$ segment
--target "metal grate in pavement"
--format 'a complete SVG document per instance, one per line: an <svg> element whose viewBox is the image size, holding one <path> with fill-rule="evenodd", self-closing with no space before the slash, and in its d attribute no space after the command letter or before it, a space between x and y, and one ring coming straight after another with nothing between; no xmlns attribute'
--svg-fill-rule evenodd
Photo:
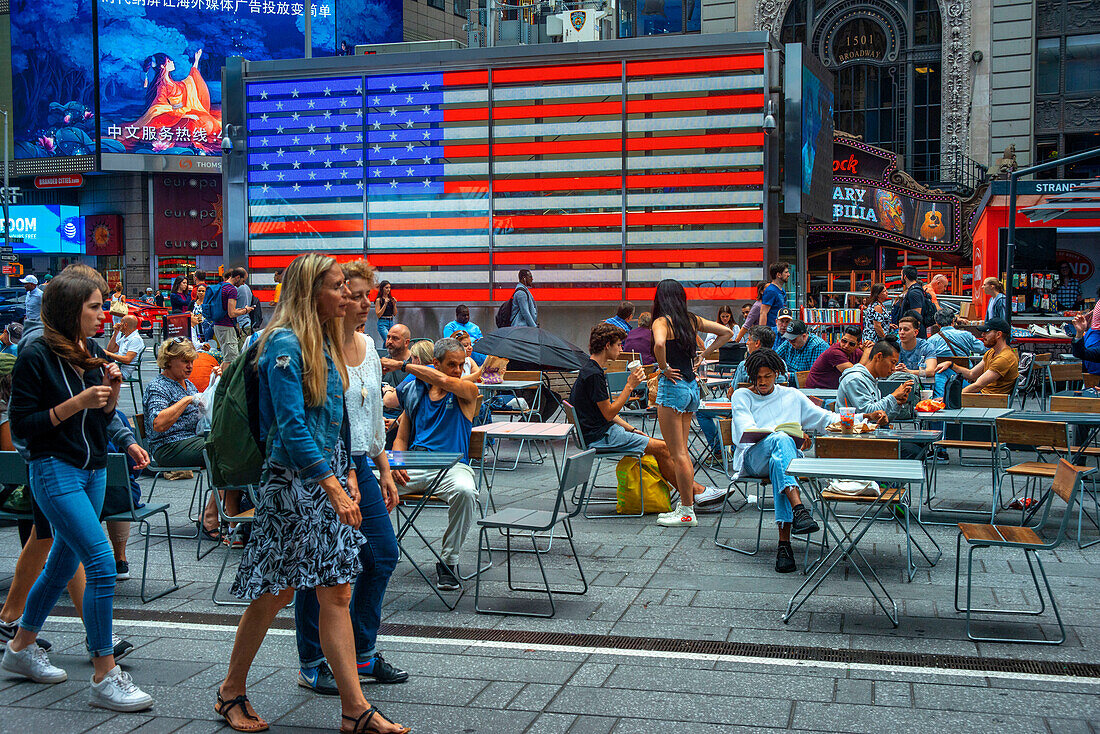
<svg viewBox="0 0 1100 734"><path fill-rule="evenodd" d="M615 650L639 650L682 654L717 655L777 660L889 666L1027 674L1084 678L1100 678L1100 664L955 655L868 650L701 640L671 639L607 635L400 624L381 624L380 634L395 637L480 641L573 648L601 648ZM114 617L119 620L156 621L236 627L240 616L233 614L178 612L115 608ZM277 618L273 627L293 630L293 619ZM59 608L54 613L73 616L72 608Z"/></svg>

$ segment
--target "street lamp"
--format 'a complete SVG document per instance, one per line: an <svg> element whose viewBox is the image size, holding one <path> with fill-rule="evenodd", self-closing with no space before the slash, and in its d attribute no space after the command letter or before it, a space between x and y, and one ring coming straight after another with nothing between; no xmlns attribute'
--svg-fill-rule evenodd
<svg viewBox="0 0 1100 734"><path fill-rule="evenodd" d="M9 178L9 169L10 165L9 156L9 112L5 109L0 109L0 114L2 114L4 119L3 132L3 184L2 201L4 232L4 243L5 247L10 247L10 227L9 204L10 193Z"/></svg>

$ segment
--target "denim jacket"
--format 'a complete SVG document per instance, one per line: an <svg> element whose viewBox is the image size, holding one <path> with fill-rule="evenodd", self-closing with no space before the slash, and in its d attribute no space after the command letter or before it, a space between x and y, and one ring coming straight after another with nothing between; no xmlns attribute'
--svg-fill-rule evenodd
<svg viewBox="0 0 1100 734"><path fill-rule="evenodd" d="M280 329L268 339L259 361L261 425L268 428L262 438L268 440L266 433L275 432L270 441L269 461L296 470L304 481L316 483L334 474L331 462L337 441L347 441L349 432L343 396L344 390L340 375L327 351L325 355L328 369L327 398L323 406L306 407L303 386L301 349L296 335L290 329Z"/></svg>

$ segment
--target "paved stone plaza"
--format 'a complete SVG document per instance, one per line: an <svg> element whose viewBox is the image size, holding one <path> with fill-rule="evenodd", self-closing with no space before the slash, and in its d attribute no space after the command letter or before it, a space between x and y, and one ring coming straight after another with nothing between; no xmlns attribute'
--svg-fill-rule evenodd
<svg viewBox="0 0 1100 734"><path fill-rule="evenodd" d="M833 574L788 625L780 618L803 575L774 573L775 530L766 516L762 552L754 557L739 556L713 546L715 515L701 515L698 528L660 529L651 519L577 520L576 546L592 587L584 597L557 597L557 615L549 620L474 614L472 583L454 612L447 611L406 560L401 562L388 590L381 647L387 659L410 672L408 684L367 688L367 699L416 732L518 734L695 731L949 732L1082 733L1100 731L1100 678L1051 674L1050 662L1100 663L1100 618L1096 613L1100 546L1081 551L1070 541L1048 558L1047 567L1069 638L1059 647L971 643L952 602L955 532L951 527L930 528L945 554L935 569L919 562L913 583L904 582L904 537L894 523L878 523L860 545L899 604L900 626L894 630L854 573ZM118 715L89 708L83 634L66 596L42 633L54 643L53 662L69 670L70 681L56 686L0 680L0 730L7 732L212 732L223 728L212 710L215 687L224 674L240 607L215 606L210 597L222 556L220 550L196 562L194 540L174 540L180 590L144 606L138 597L143 541L134 529L129 551L133 579L118 583L115 629L138 647L124 662L137 683L157 699L151 712ZM339 702L298 688L292 618L284 611L258 657L250 682L250 698L276 731L335 731ZM1022 605L1030 580L1021 554L984 553L974 577L981 604ZM494 493L498 505L537 506L551 501L555 483L550 464L498 473ZM653 639L762 644L786 647L788 657L661 651ZM959 467L955 455L940 474L940 493L959 500L974 492L988 502L989 468ZM967 665L898 664L896 652L1043 662L1038 674L1016 664L1000 674ZM160 482L153 500L171 501L174 527L184 533L191 481ZM157 539L150 552L150 582L155 587L170 580L166 543ZM19 547L15 529L0 530L0 573L9 579ZM756 535L756 513L751 507L736 515L730 537L747 545ZM503 569L491 569L482 588L490 605L506 605ZM573 562L560 538L546 557L547 567L564 579ZM432 540L441 534L445 512L429 508L418 524ZM584 634L584 648L557 634L545 644L513 631ZM470 537L461 562L464 573L474 569L476 537ZM529 553L517 561L524 579L537 571ZM430 569L433 559L413 541L409 551ZM612 649L622 636L644 638L629 649ZM1053 638L1057 629L1048 611L1041 633ZM840 650L839 662L824 661L820 648ZM995 630L1029 632L1028 626L1000 623ZM879 651L890 656L861 655L856 663L850 651ZM600 475L604 484L614 479L610 467Z"/></svg>

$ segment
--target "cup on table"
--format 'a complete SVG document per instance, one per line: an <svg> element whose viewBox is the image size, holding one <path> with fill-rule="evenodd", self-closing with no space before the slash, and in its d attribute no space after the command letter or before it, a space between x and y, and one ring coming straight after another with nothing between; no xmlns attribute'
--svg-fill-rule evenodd
<svg viewBox="0 0 1100 734"><path fill-rule="evenodd" d="M933 395L933 390L929 389L921 389L920 394L921 400L930 400Z"/></svg>
<svg viewBox="0 0 1100 734"><path fill-rule="evenodd" d="M854 421L856 413L856 409L852 407L841 407L839 411L841 428L843 433L852 433L854 429Z"/></svg>

